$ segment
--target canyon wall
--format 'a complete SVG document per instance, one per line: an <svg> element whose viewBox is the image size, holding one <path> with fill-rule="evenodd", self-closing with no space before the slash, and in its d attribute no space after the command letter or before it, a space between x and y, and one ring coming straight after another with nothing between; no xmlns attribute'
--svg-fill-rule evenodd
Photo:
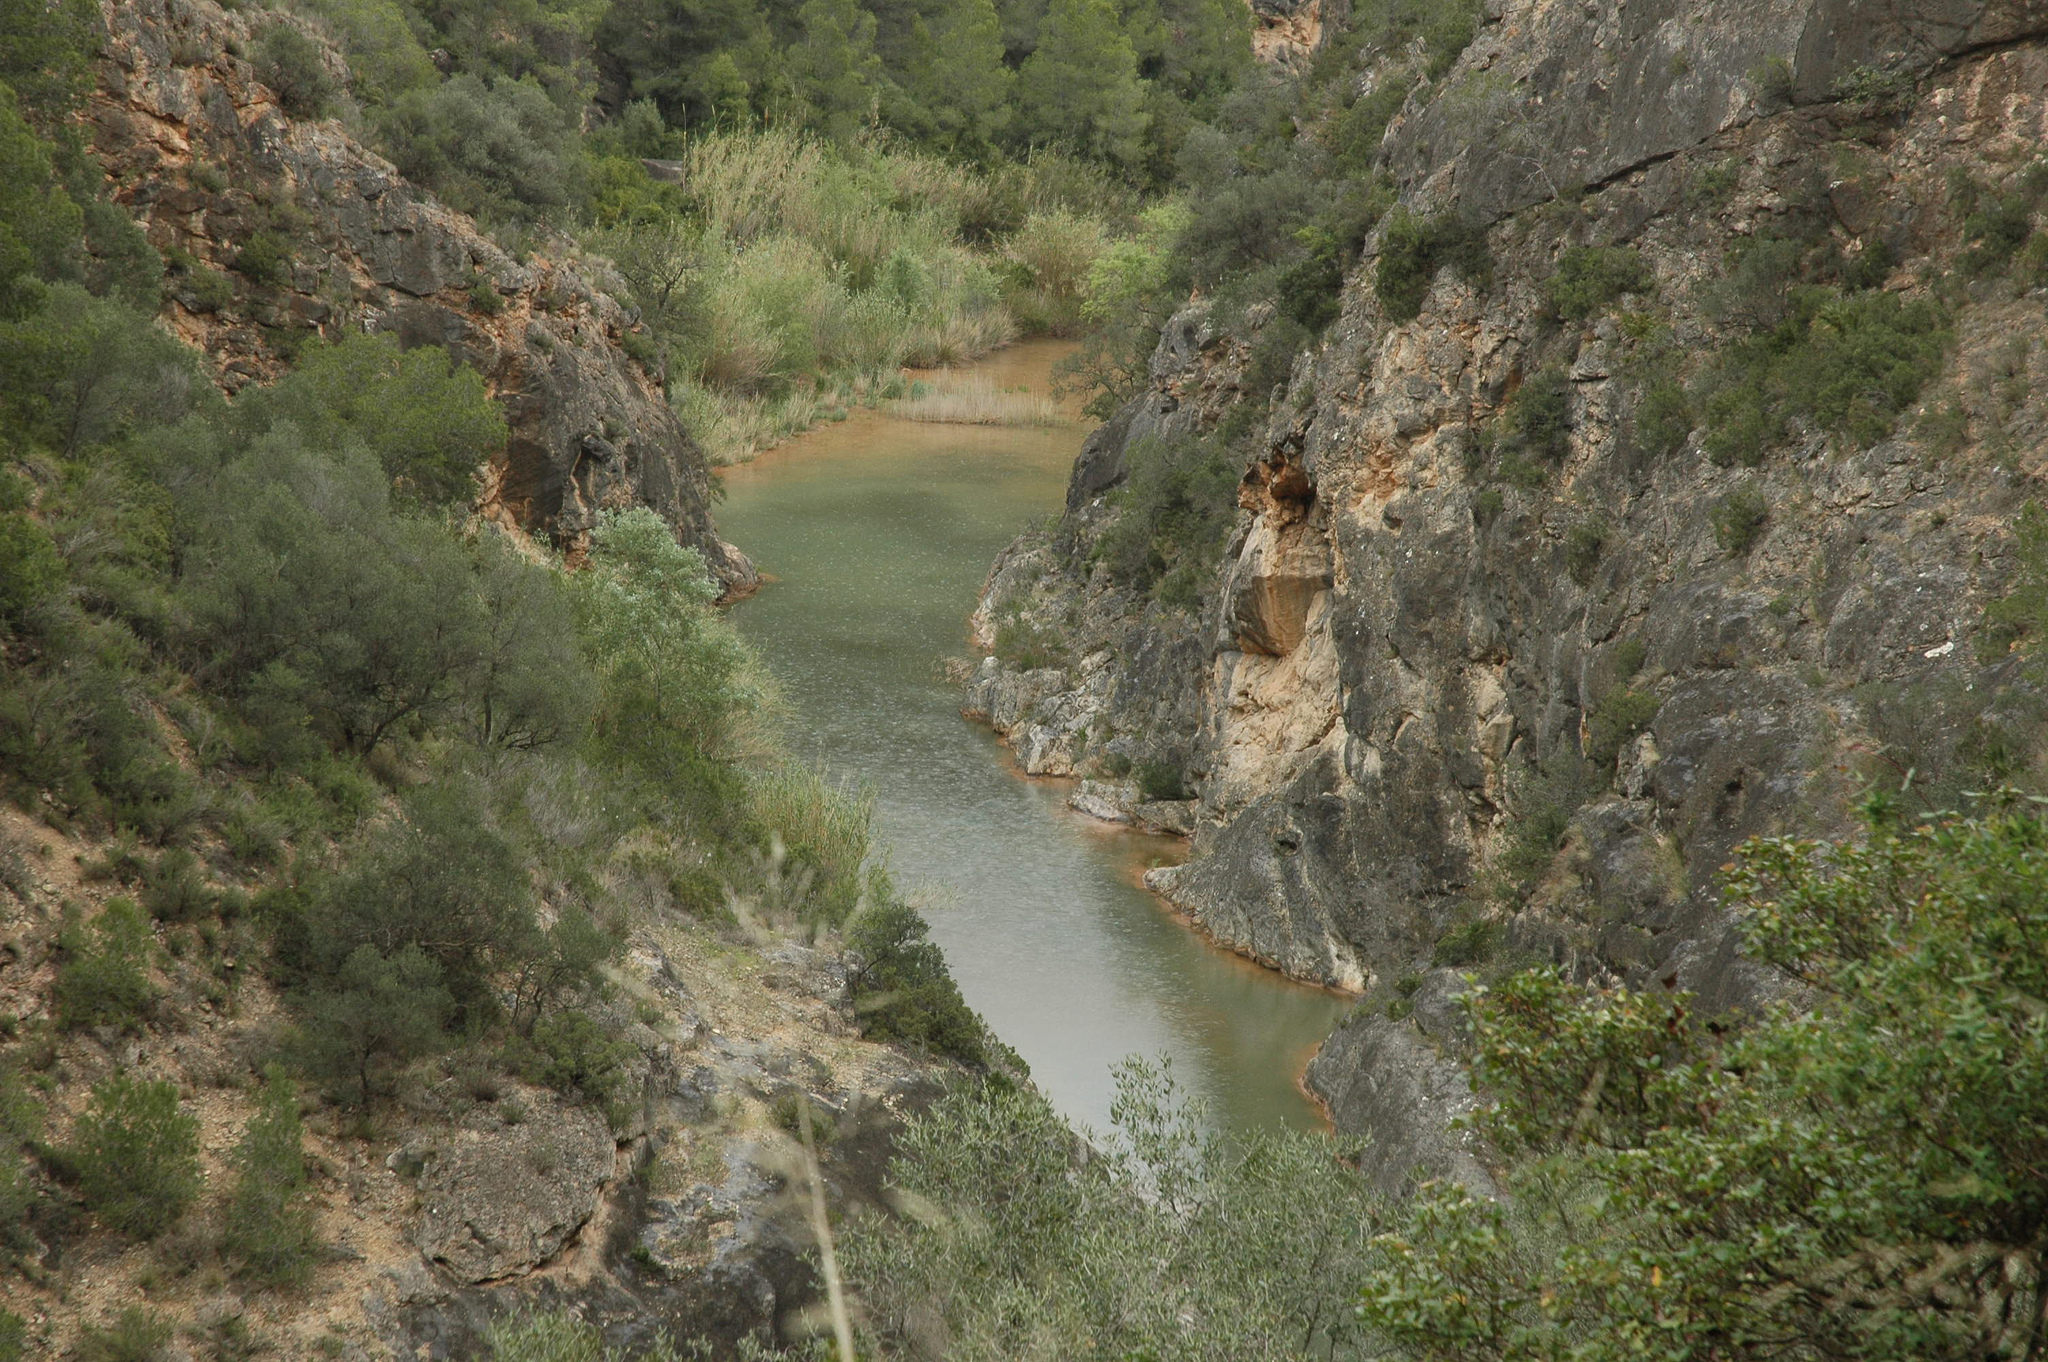
<svg viewBox="0 0 2048 1362"><path fill-rule="evenodd" d="M1440 84L1411 97L1380 150L1403 204L1367 241L1335 321L1272 394L1244 391L1260 309L1223 323L1200 301L1167 325L1145 390L1089 441L1057 529L1020 539L994 568L976 619L993 656L973 678L967 707L1007 733L1027 770L1084 776L1075 804L1097 815L1193 832L1188 863L1153 875L1153 884L1216 940L1299 977L1364 995L1309 1074L1343 1129L1373 1136L1368 1165L1390 1186L1423 1169L1485 1179L1477 1153L1444 1124L1475 1100L1458 1064L1461 992L1475 973L1549 960L1590 981L1695 990L1707 1009L1755 1007L1775 985L1743 960L1717 877L1739 843L1758 834L1847 832L1874 783L1935 799L2039 747L2038 687L1983 619L2025 568L2012 528L2043 473L2048 277L1992 261L1978 212L2001 202L2026 237L2048 125L2048 6L2017 1L1877 6L1806 0L1507 0ZM1809 414L1731 456L1730 409L1699 400L1701 377L1761 331L1742 309L1783 307L1801 284L1750 279L1773 240L1831 258L1873 316L1939 315L1944 347L1906 410L1845 428ZM1238 523L1195 608L1170 607L1114 579L1094 550L1127 509L1121 488L1133 459L1214 430L1245 403L1271 400L1245 460ZM1380 261L1415 221L1483 227L1491 270L1436 268L1417 316L1389 315ZM1560 268L1594 260L1642 271L1596 308L1560 299ZM1555 463L1514 453L1548 384ZM1063 655L1005 660L1004 635L1068 639ZM1688 382L1696 397L1675 435L1655 422ZM1799 344L1857 344L1848 321Z"/></svg>

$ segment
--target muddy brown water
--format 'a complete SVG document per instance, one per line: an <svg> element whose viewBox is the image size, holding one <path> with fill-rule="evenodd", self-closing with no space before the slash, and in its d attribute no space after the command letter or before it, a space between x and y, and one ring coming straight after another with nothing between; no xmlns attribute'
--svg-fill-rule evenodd
<svg viewBox="0 0 2048 1362"><path fill-rule="evenodd" d="M1022 778L991 732L960 717L960 689L942 676L940 658L966 653L966 622L991 561L1011 537L1061 508L1068 469L1089 428L1081 419L1050 429L919 424L864 411L729 470L718 524L772 579L733 616L783 685L797 751L875 789L878 844L898 880L921 902L967 999L1029 1064L1035 1081L1067 1117L1099 1129L1109 1126L1114 1064L1128 1055L1170 1056L1177 1077L1228 1131L1283 1124L1315 1129L1322 1118L1297 1087L1301 1066L1348 1006L1345 1000L1292 982L1206 943L1137 883L1143 869L1179 858L1181 844L1103 825L1066 808L1071 782ZM998 353L973 369L1003 387L1047 391L1050 367L1067 346L1029 342Z"/></svg>

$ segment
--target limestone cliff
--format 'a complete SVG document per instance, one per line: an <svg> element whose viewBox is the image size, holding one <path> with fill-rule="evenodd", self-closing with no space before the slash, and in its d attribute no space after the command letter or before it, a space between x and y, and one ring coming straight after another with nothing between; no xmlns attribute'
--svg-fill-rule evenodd
<svg viewBox="0 0 2048 1362"><path fill-rule="evenodd" d="M511 426L511 439L487 472L478 509L576 551L600 511L635 505L651 506L706 558L729 593L745 592L757 579L745 557L718 537L710 519L711 489L705 458L664 401L658 384L620 348L636 322L570 264L541 255L516 260L459 215L411 185L336 122L292 118L242 55L252 46L252 18L203 0L129 0L105 8L109 37L87 118L92 146L112 180L114 198L132 211L174 266L167 320L214 361L225 391L272 378L307 339L358 329L393 332L405 343L442 345L482 374Z"/></svg>
<svg viewBox="0 0 2048 1362"><path fill-rule="evenodd" d="M1167 326L1144 392L1089 442L1057 530L1013 545L993 571L976 619L988 643L1002 621L1033 623L1073 640L1063 666L982 665L968 702L1009 734L1027 770L1088 775L1076 802L1101 815L1193 824L1191 859L1153 882L1212 936L1290 973L1367 995L1309 1075L1344 1128L1374 1134L1376 1171L1393 1184L1419 1164L1484 1176L1442 1123L1474 1100L1455 1064L1460 973L1482 962L1554 960L1589 978L1691 988L1715 1009L1756 1003L1767 986L1739 957L1715 878L1735 845L1753 833L1842 830L1865 783L1962 770L1971 742L2035 743L2037 700L2017 661L1983 636L1982 615L2018 572L2012 521L2042 477L2048 296L2037 273L1988 271L1967 185L2004 198L2025 237L2037 205L2016 189L2048 140L2048 6L2016 0L1873 6L1826 0L1505 0L1445 80L1412 96L1379 152L1412 219L1455 213L1484 228L1492 278L1437 270L1412 321L1393 316L1374 285L1396 221L1378 228L1343 288L1341 314L1276 393L1243 477L1238 527L1196 611L1146 601L1091 562L1133 449L1213 429L1239 403L1258 316L1227 332L1196 304ZM1800 419L1742 458L1723 454L1718 416L1695 403L1676 438L1652 436L1658 373L1699 376L1743 334L1730 301L1747 243L1785 239L1865 265L1867 295L1940 308L1953 345L1888 436ZM1559 305L1559 266L1588 247L1630 252L1644 269L1598 309ZM1555 467L1507 461L1519 393L1553 384ZM1559 821L1530 874L1508 873L1544 815ZM1178 770L1194 802L1125 774Z"/></svg>

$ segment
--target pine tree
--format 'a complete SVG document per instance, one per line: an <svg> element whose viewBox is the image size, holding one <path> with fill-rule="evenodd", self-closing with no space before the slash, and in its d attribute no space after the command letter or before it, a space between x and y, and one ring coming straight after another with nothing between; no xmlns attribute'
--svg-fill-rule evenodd
<svg viewBox="0 0 2048 1362"><path fill-rule="evenodd" d="M1015 75L1005 64L1001 25L992 0L955 0L928 20L920 16L913 24L911 38L912 58L906 76L910 101L930 139L948 151L974 153L985 151L1001 136L1011 118L1010 103Z"/></svg>
<svg viewBox="0 0 2048 1362"><path fill-rule="evenodd" d="M1030 145L1061 144L1129 171L1141 161L1149 118L1144 108L1146 89L1139 77L1134 48L1121 29L1112 0L1053 0L1039 34L1039 46L1022 67L1017 134Z"/></svg>
<svg viewBox="0 0 2048 1362"><path fill-rule="evenodd" d="M805 125L837 141L848 141L875 118L879 101L888 81L875 48L876 20L849 0L806 0L798 15L802 38L787 52L785 71Z"/></svg>

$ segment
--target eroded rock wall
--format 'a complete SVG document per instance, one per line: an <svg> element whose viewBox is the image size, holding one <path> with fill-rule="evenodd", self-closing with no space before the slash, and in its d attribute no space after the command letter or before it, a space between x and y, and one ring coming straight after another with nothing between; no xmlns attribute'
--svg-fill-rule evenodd
<svg viewBox="0 0 2048 1362"><path fill-rule="evenodd" d="M1377 236L1344 287L1341 314L1275 400L1240 489L1240 523L1199 610L1170 610L1115 585L1088 550L1114 516L1123 455L1145 437L1208 431L1241 401L1251 334L1222 334L1197 305L1168 326L1146 392L1089 444L1058 531L1016 544L993 572L977 617L988 638L1004 619L1064 630L1080 663L1021 676L986 662L969 699L1010 735L1028 769L1082 774L1093 813L1138 818L1145 760L1179 760L1193 784L1191 859L1151 881L1217 939L1302 978L1364 992L1365 1003L1309 1074L1345 1128L1375 1134L1383 1179L1471 1164L1442 1121L1459 1110L1456 1008L1419 1006L1483 949L1496 961L1556 960L1585 977L1693 989L1714 1009L1756 1004L1773 986L1740 958L1716 876L1744 837L1782 831L1839 832L1886 747L1877 708L1907 713L1935 749L1985 712L1937 700L2026 690L2011 658L1979 656L1980 621L2013 576L2012 520L2045 471L2048 292L2002 276L1967 282L1952 176L2007 186L2048 144L2048 8L2018 3L1848 9L1831 3L1589 4L1528 0L1494 7L1487 27L1426 108L1414 100L1383 148L1409 207L1486 222L1494 278L1480 289L1444 269L1412 322L1389 318L1373 287ZM1706 355L1731 335L1707 304L1738 240L1778 234L1798 217L1844 255L1888 251L1886 291L1945 300L1955 346L1891 437L1872 442L1801 428L1753 468L1706 458L1704 424L1675 450L1656 450L1640 430L1651 347ZM1553 367L1565 375L1569 449L1538 486L1492 476L1484 444L1516 389ZM1568 791L1569 833L1546 868L1510 899L1497 892L1500 861L1540 793L1534 771L1560 754L1597 759L1591 787ZM1656 282L1584 322L1560 319L1542 287L1566 249L1589 244L1634 249ZM1889 112L1826 97L1853 65L1882 58L1918 77L1918 94ZM1714 519L1741 500L1766 512L1754 542L1733 547ZM1638 707L1614 736L1616 696Z"/></svg>
<svg viewBox="0 0 2048 1362"><path fill-rule="evenodd" d="M709 563L730 594L749 590L757 579L746 558L719 538L710 518L711 488L705 458L664 400L660 387L620 346L636 322L572 264L540 255L517 260L352 138L341 122L292 118L246 60L256 35L253 17L201 0L126 0L105 7L109 39L87 115L92 146L110 176L115 199L138 216L153 244L176 261L165 320L211 358L226 392L276 377L307 339L358 330L394 332L403 344L442 345L482 374L512 428L508 444L486 472L478 508L574 553L604 510L640 505L657 510ZM259 234L283 244L288 257L273 269L237 272L243 249ZM347 75L329 51L337 84Z"/></svg>

